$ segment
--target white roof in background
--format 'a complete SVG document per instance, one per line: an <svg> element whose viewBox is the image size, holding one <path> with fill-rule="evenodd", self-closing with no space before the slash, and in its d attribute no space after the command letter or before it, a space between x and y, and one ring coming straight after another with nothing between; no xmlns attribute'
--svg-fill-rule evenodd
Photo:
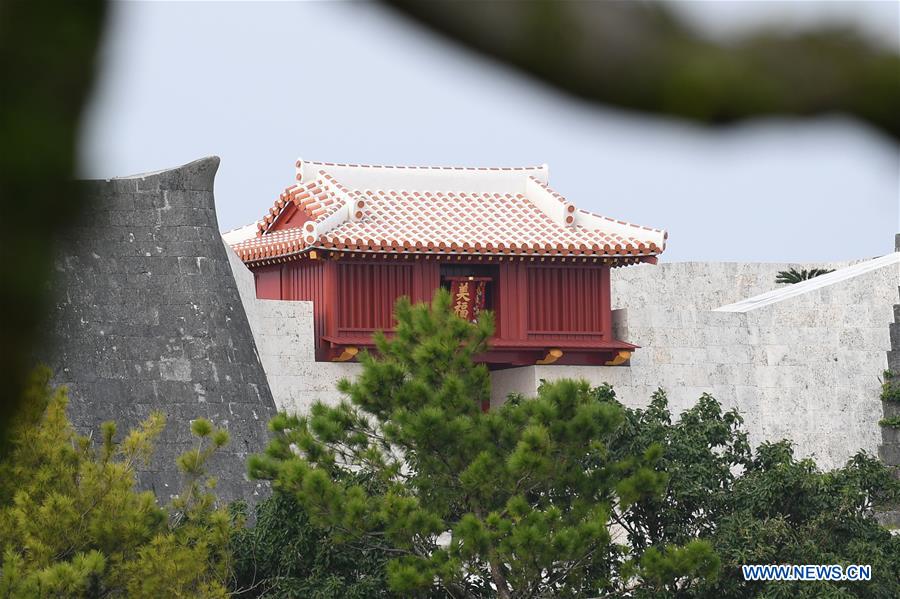
<svg viewBox="0 0 900 599"><path fill-rule="evenodd" d="M808 280L793 284L727 305L718 308L712 311L722 312L744 313L767 306L848 280L891 265L900 265L900 252L896 252L839 269L827 274L818 276ZM898 270L898 284L900 284L900 270Z"/></svg>

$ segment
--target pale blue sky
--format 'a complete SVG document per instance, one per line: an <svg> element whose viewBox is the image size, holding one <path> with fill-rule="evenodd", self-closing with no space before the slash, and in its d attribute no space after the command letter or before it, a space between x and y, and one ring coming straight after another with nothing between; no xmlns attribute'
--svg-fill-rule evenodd
<svg viewBox="0 0 900 599"><path fill-rule="evenodd" d="M115 3L104 49L103 73L83 133L83 176L110 177L174 166L213 153L223 158L215 188L221 229L226 230L258 219L292 178L295 158L342 162L492 166L550 164L551 185L580 207L646 225L666 228L671 232L666 260L816 261L869 257L892 250L893 234L900 229L900 150L896 144L865 126L839 116L807 121L772 119L726 129L709 129L580 103L429 34L376 5L341 3ZM867 4L854 19L866 21L881 40L891 43L890 18L900 18L900 4ZM740 19L718 4L729 17L702 16L726 30ZM809 10L787 12L802 21Z"/></svg>

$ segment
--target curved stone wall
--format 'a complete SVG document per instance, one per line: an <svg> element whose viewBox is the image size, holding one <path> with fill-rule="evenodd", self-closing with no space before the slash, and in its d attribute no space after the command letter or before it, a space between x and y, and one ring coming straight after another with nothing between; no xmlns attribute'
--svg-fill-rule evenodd
<svg viewBox="0 0 900 599"><path fill-rule="evenodd" d="M229 430L232 442L214 458L210 469L219 479L217 493L221 500L254 499L265 487L246 478L246 457L263 450L267 442L267 422L274 412L274 404L220 236L214 205L213 184L220 159L211 157L169 170L113 180L84 182L94 203L86 217L60 248L54 288L57 294L56 315L44 358L54 370L54 381L70 388L70 416L80 432L98 434L99 423L114 419L122 432L155 410L164 411L168 423L151 463L139 473L141 486L155 491L162 502L180 490L181 481L173 460L192 445L188 422L202 416Z"/></svg>

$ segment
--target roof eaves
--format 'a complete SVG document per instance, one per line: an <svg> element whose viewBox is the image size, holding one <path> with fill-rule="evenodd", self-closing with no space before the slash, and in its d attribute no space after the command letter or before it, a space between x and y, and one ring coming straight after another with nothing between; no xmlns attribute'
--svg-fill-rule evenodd
<svg viewBox="0 0 900 599"><path fill-rule="evenodd" d="M400 253L423 256L440 256L451 260L454 255L461 260L463 256L472 257L510 259L514 258L527 259L571 261L584 260L601 261L615 265L622 265L645 261L656 257L657 252L613 253L594 253L572 254L562 251L555 251L532 254L514 251L504 252L472 252L428 251L378 246L372 247L348 247L328 241L291 247L280 244L278 248L254 252L244 248L234 248L244 263L255 263L276 260L281 261L293 259L311 250L329 250L352 254L383 254L387 255Z"/></svg>

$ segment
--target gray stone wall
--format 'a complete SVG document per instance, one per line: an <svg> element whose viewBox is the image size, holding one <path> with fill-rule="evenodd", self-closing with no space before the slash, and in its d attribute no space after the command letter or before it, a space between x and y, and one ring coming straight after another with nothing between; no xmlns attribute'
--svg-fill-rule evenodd
<svg viewBox="0 0 900 599"><path fill-rule="evenodd" d="M882 442L878 449L879 457L888 465L894 467L894 476L900 480L900 429L882 426ZM890 325L890 334L891 348L887 355L888 359L888 370L895 376L900 375L900 304L894 304L893 309L894 322ZM900 503L883 509L880 515L881 522L895 530L900 529ZM900 417L900 403L889 401L883 401L882 406L884 418ZM895 251L900 253L900 234L896 234L895 239Z"/></svg>
<svg viewBox="0 0 900 599"><path fill-rule="evenodd" d="M879 454L883 461L892 466L898 467L897 473L900 477L900 429L892 427L882 427L882 443L879 449ZM890 349L887 353L888 369L895 377L900 377L900 304L894 304L893 309L894 320L890 325ZM883 418L891 418L900 417L900 403L892 401L882 401ZM897 518L900 523L900 508L898 508ZM898 244L900 244L900 236L898 236Z"/></svg>
<svg viewBox="0 0 900 599"><path fill-rule="evenodd" d="M97 435L100 422L114 419L122 432L158 409L167 415L167 425L151 463L140 471L140 486L154 490L162 502L180 490L181 481L173 460L193 444L188 427L193 418L204 417L231 432L231 443L213 459L210 469L219 479L217 493L221 500L255 499L266 486L246 479L246 458L264 449L267 441L267 422L274 412L274 404L220 236L214 207L213 185L219 159L213 156L170 170L125 178L83 182L94 202L85 219L60 246L54 289L57 295L55 320L48 333L43 358L54 369L54 382L70 387L70 415L79 432Z"/></svg>

